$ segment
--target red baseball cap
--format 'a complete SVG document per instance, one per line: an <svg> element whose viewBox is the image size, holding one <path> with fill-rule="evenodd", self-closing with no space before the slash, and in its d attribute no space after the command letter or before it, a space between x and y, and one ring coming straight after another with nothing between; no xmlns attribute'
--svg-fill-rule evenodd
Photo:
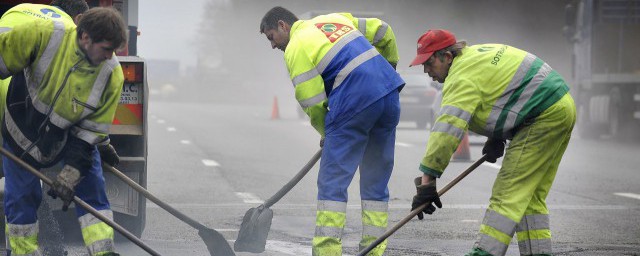
<svg viewBox="0 0 640 256"><path fill-rule="evenodd" d="M413 61L411 62L410 66L420 65L427 61L432 55L436 51L443 49L456 43L456 39L454 35L450 32L446 30L429 30L419 38L417 42L417 55Z"/></svg>

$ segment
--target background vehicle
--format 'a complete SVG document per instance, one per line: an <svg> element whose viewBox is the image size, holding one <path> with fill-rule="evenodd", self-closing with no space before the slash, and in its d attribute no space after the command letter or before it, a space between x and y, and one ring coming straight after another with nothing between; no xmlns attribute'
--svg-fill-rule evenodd
<svg viewBox="0 0 640 256"><path fill-rule="evenodd" d="M111 143L116 149L121 158L118 169L145 188L147 184L147 125L148 87L145 61L141 58L136 56L138 14L138 0L86 0L90 7L103 6L111 6L120 11L128 24L129 32L128 45L121 51L116 54L123 68L125 79L120 101L110 133ZM146 207L146 202L145 198L112 174L105 172L107 194L113 211L115 221L140 238L145 227ZM41 208L51 208L56 221L65 232L65 238L81 239L80 230L74 210L70 210L66 212L59 211L61 204L61 200L54 200L47 196L43 196L43 203ZM44 4L49 4L51 0L25 1L0 1L0 14L16 5L25 2ZM43 170L49 177L55 177L62 166L56 166ZM52 225L51 220L41 218L40 225ZM47 191L48 187L43 187L43 191ZM40 230L51 229L47 227Z"/></svg>
<svg viewBox="0 0 640 256"><path fill-rule="evenodd" d="M400 120L403 121L414 121L417 129L424 129L431 126L437 114L437 109L439 106L439 102L436 103L441 86L438 82L432 81L430 77L423 73L415 72L399 72L406 83L400 94L401 113Z"/></svg>
<svg viewBox="0 0 640 256"><path fill-rule="evenodd" d="M578 110L578 130L581 136L586 138L597 137L603 134L609 134L615 138L624 139L631 137L638 137L638 130L640 123L640 51L635 50L640 43L640 0L578 0L566 6L566 25L564 29L565 35L573 46L573 75L574 85L571 89L574 94Z"/></svg>

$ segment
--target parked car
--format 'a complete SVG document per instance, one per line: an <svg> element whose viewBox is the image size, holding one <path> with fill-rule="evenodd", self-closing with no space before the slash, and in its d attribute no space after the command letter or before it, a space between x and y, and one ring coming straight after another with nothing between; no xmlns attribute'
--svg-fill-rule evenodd
<svg viewBox="0 0 640 256"><path fill-rule="evenodd" d="M416 72L399 72L399 73L406 83L400 94L401 114L400 121L414 121L417 129L424 129L432 125L439 108L439 103L438 96L440 93L441 84L432 80L427 74Z"/></svg>

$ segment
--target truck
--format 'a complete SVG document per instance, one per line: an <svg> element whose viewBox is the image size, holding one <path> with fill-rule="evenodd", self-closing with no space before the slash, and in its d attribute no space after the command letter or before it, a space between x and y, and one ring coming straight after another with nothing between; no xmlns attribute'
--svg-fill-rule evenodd
<svg viewBox="0 0 640 256"><path fill-rule="evenodd" d="M145 60L137 55L138 17L138 0L86 0L90 8L99 6L106 7L113 7L121 12L128 27L128 44L120 51L116 55L122 67L125 79L119 103L113 123L110 129L110 141L120 156L119 170L143 187L147 186L147 125L148 99L149 91L147 81L147 66ZM114 220L137 237L141 237L145 227L146 215L146 201L144 197L114 175L105 170L104 174L108 198L114 213ZM59 199L55 200L48 196L43 196L43 202L40 208L47 207L46 212L51 212L56 224L65 232L66 237L73 237L80 238L80 229L75 214L75 210L71 209L65 212L61 211L62 204ZM35 0L27 1L5 0L0 2L0 14L18 4L25 2L43 4L50 4L50 0ZM49 178L54 178L63 166L56 165L42 170ZM41 218L40 225L51 225L50 221ZM48 191L48 187L43 184L43 191ZM4 226L4 218L0 218L3 226ZM41 227L41 231L51 227ZM0 232L3 237L5 232ZM74 233L70 236L67 232ZM115 238L119 239L119 233Z"/></svg>
<svg viewBox="0 0 640 256"><path fill-rule="evenodd" d="M621 140L637 139L640 126L640 51L636 50L640 42L640 0L577 0L569 3L565 9L566 24L563 30L565 36L572 45L573 86L571 90L575 99L578 112L577 131L582 138L600 138L602 134Z"/></svg>

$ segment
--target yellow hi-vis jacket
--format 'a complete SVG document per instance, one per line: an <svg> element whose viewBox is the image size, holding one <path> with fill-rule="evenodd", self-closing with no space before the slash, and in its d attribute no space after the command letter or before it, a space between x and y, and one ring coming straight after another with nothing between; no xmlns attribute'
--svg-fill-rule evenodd
<svg viewBox="0 0 640 256"><path fill-rule="evenodd" d="M12 77L6 101L6 107L2 128L3 137L17 154L36 167L45 167L53 164L64 156L65 163L83 171L90 162L93 145L108 142L108 132L114 117L124 80L122 71L116 56L95 66L89 63L77 43L76 26L71 23L55 19L29 19L19 23L14 20L27 17L17 12L12 12L0 18L0 78Z"/></svg>
<svg viewBox="0 0 640 256"><path fill-rule="evenodd" d="M378 19L358 19L347 13L334 13L318 16L309 20L300 20L292 24L289 42L284 54L285 61L292 81L294 85L296 98L305 112L310 118L312 126L323 136L367 107L393 90L400 88L404 83L393 67L398 61L397 48L394 35L390 26Z"/></svg>
<svg viewBox="0 0 640 256"><path fill-rule="evenodd" d="M461 55L455 57L443 86L443 96L440 113L431 131L425 155L420 165L420 170L435 177L440 177L458 146L467 129L491 138L502 139L511 139L525 121L532 120L566 94L569 89L562 77L546 63L532 54L508 45L496 44L484 44L464 47Z"/></svg>

